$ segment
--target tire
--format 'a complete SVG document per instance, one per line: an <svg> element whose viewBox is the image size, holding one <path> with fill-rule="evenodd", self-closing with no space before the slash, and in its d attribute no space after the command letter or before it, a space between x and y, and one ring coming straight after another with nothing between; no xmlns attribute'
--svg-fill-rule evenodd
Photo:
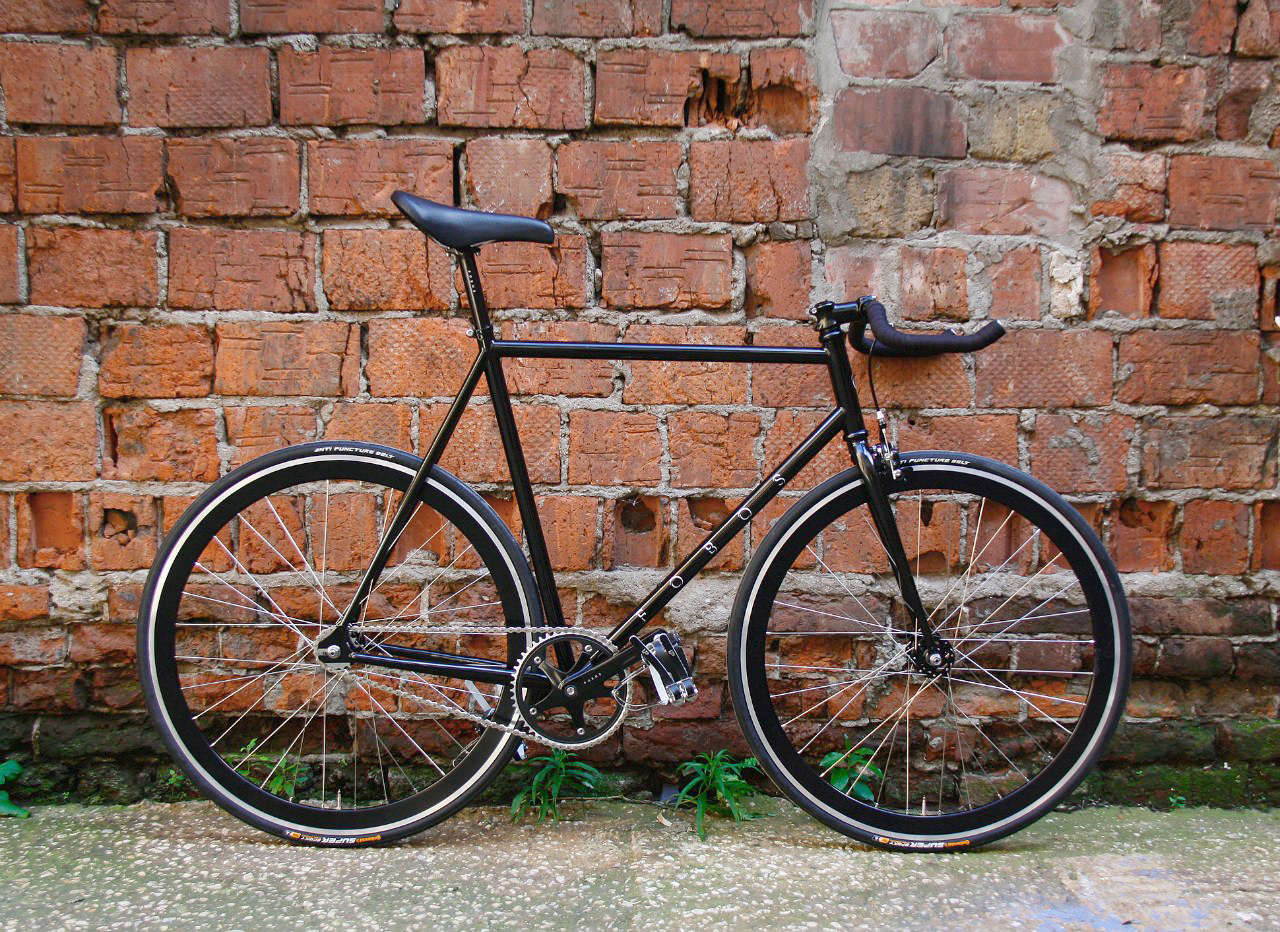
<svg viewBox="0 0 1280 932"><path fill-rule="evenodd" d="M389 517L422 462L410 454L371 444L341 442L298 445L257 458L213 484L186 511L166 538L146 582L138 622L139 673L150 715L176 762L200 790L228 812L264 831L301 844L347 846L390 842L420 831L454 814L495 778L513 755L520 739L466 718L490 710L501 720L510 720L511 689L354 664L346 668L320 664L311 645L347 605ZM417 509L355 627L375 641L467 653L469 647L511 664L530 646L530 635L485 629L541 625L541 608L529 568L513 536L483 498L438 466L424 483Z"/></svg>
<svg viewBox="0 0 1280 932"><path fill-rule="evenodd" d="M952 850L985 844L1017 831L1044 815L1078 785L1101 755L1123 711L1131 667L1130 623L1120 580L1098 537L1074 508L1042 483L1001 463L968 454L928 452L903 455L904 475L886 486L933 627L956 649L956 661L937 676L918 673L905 656L912 627L869 519L863 485L856 469L835 476L801 498L766 535L745 573L732 610L728 650L732 696L740 725L765 770L783 793L824 824L868 844L899 850Z"/></svg>

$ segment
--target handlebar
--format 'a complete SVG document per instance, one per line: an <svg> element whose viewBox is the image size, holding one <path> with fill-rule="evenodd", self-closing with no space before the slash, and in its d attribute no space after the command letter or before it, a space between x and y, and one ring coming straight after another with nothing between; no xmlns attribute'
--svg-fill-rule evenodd
<svg viewBox="0 0 1280 932"><path fill-rule="evenodd" d="M985 348L1000 339L1007 332L999 321L991 321L972 334L947 332L939 333L912 333L898 330L890 323L884 306L873 297L864 297L855 302L833 305L833 313L841 316L849 314L853 324L848 335L853 347L864 354L874 353L881 356L919 357L950 353L972 352ZM869 326L875 339L869 339L864 331Z"/></svg>

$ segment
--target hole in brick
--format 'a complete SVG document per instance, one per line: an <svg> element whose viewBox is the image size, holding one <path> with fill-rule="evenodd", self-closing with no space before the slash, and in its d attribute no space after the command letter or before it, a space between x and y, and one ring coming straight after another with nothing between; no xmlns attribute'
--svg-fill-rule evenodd
<svg viewBox="0 0 1280 932"><path fill-rule="evenodd" d="M101 526L98 531L100 536L115 543L125 545L137 536L138 522L136 515L131 512L118 509L106 508L103 513Z"/></svg>
<svg viewBox="0 0 1280 932"><path fill-rule="evenodd" d="M933 519L934 507L934 503L930 501L925 501L921 503L920 512L920 521L926 527L931 525Z"/></svg>
<svg viewBox="0 0 1280 932"><path fill-rule="evenodd" d="M765 125L777 132L784 133L805 132L808 128L808 101L804 93L787 85L764 86L754 93L749 112L752 117L752 122Z"/></svg>
<svg viewBox="0 0 1280 932"><path fill-rule="evenodd" d="M82 536L80 510L73 492L34 492L24 497L26 536L22 550L23 564L28 566L57 567L69 566L68 557L73 563L82 549Z"/></svg>
<svg viewBox="0 0 1280 932"><path fill-rule="evenodd" d="M1135 528L1144 526L1150 519L1150 514L1133 496L1122 500L1118 509L1118 518L1126 527Z"/></svg>
<svg viewBox="0 0 1280 932"><path fill-rule="evenodd" d="M1150 310L1157 274L1157 264L1154 244L1145 244L1137 247L1115 250L1104 248L1095 251L1091 283L1090 306L1094 316L1111 310L1132 318L1146 316Z"/></svg>
<svg viewBox="0 0 1280 932"><path fill-rule="evenodd" d="M569 200L567 196L558 193L553 196L553 213L558 214L567 213L569 209Z"/></svg>
<svg viewBox="0 0 1280 932"><path fill-rule="evenodd" d="M700 72L699 89L685 101L685 124L691 126L729 122L739 116L738 97L738 84L712 75L705 69Z"/></svg>
<svg viewBox="0 0 1280 932"><path fill-rule="evenodd" d="M654 510L649 503L640 499L632 499L619 502L618 509L618 516L621 527L629 533L648 533L653 531L656 525L657 517Z"/></svg>
<svg viewBox="0 0 1280 932"><path fill-rule="evenodd" d="M700 530L710 531L726 519L730 513L730 507L723 498L695 498L687 500L693 525Z"/></svg>
<svg viewBox="0 0 1280 932"><path fill-rule="evenodd" d="M113 416L108 414L103 417L104 431L105 460L115 466L118 459L118 437Z"/></svg>

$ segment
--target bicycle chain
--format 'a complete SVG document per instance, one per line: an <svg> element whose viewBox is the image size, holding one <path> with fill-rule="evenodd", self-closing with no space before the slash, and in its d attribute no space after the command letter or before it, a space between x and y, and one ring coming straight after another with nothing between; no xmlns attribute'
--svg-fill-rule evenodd
<svg viewBox="0 0 1280 932"><path fill-rule="evenodd" d="M621 726L626 717L625 713L603 733L592 739L580 742L560 742L523 730L519 723L506 724L484 715L475 714L456 704L446 704L378 682L376 688L474 722L486 728L490 728L519 737L525 741L565 750L577 750L592 747L610 738ZM482 634L489 635L546 633L547 637L561 633L580 634L591 629L562 626L499 627L479 626L431 627L423 625L396 627L394 631L429 631L434 634ZM515 666L517 668L542 639L537 639L530 645ZM622 684L628 687L628 699L631 693L630 684L640 670L624 679ZM515 710L515 718L519 720L519 710Z"/></svg>

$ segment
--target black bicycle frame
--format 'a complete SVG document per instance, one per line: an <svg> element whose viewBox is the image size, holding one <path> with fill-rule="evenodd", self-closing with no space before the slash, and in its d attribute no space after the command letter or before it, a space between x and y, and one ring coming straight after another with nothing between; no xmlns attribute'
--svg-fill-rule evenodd
<svg viewBox="0 0 1280 932"><path fill-rule="evenodd" d="M384 533L377 551L339 625L319 643L322 655L332 661L361 663L495 683L510 683L514 671L502 662L380 643L377 654L367 653L349 639L349 626L363 616L368 596L382 572L393 546L413 515L417 496L442 454L482 374L486 379L527 543L532 568L547 626L564 626L563 614L502 367L503 358L532 358L726 362L825 365L829 370L837 406L641 603L608 637L619 650L609 668L621 668L640 659L632 638L807 465L832 438L843 432L853 461L866 479L872 515L926 647L935 643L919 602L890 507L877 475L879 465L861 412L842 326L820 309L817 321L820 348L792 347L514 341L496 339L479 280L474 250L459 251L478 354Z"/></svg>

